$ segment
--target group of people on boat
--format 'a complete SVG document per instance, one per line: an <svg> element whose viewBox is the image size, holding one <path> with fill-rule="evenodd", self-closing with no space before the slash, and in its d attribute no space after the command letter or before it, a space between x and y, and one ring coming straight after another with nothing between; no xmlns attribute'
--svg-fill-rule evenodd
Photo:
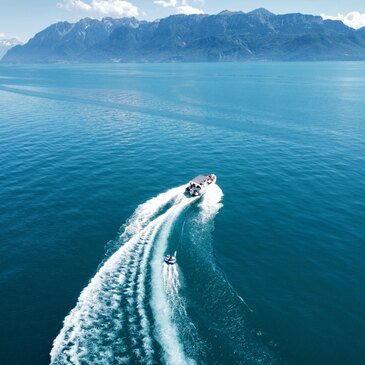
<svg viewBox="0 0 365 365"><path fill-rule="evenodd" d="M189 184L184 191L192 196L200 196L204 194L208 186L215 183L216 181L216 175L212 174L208 175L199 175L189 182Z"/></svg>

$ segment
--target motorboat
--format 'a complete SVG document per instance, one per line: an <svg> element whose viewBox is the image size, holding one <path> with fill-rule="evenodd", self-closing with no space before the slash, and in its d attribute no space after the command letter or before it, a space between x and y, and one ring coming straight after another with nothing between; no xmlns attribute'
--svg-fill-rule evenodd
<svg viewBox="0 0 365 365"><path fill-rule="evenodd" d="M176 263L176 258L173 256L169 255L164 259L165 263L166 263L171 265Z"/></svg>
<svg viewBox="0 0 365 365"><path fill-rule="evenodd" d="M215 174L211 174L206 176L204 175L200 175L191 180L185 190L186 193L191 196L201 196L205 193L207 188L211 185L216 183L217 178Z"/></svg>

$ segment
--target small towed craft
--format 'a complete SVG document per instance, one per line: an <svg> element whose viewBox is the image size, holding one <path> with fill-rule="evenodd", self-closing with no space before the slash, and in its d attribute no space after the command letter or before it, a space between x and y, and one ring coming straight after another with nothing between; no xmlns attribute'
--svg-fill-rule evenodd
<svg viewBox="0 0 365 365"><path fill-rule="evenodd" d="M195 178L188 183L190 184L186 187L185 192L191 196L201 196L205 193L207 188L211 185L215 183L217 179L216 175L212 174L208 175L209 176L200 175Z"/></svg>
<svg viewBox="0 0 365 365"><path fill-rule="evenodd" d="M165 263L170 264L175 264L176 262L176 258L173 256L170 255L166 256L165 260L164 258Z"/></svg>

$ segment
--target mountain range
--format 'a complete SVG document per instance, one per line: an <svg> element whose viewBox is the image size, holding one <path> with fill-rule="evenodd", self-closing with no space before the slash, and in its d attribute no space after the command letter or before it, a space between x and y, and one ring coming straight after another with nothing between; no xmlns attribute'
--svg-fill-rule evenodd
<svg viewBox="0 0 365 365"><path fill-rule="evenodd" d="M262 8L247 13L224 11L215 15L174 15L151 22L138 20L132 17L119 19L105 18L101 20L86 18L75 23L61 22L52 25L38 33L24 45L18 45L10 49L2 59L2 63L48 63L71 62L188 62L266 60L304 61L313 60L365 60L365 27L357 30L351 28L339 21L325 20L321 16L305 15L301 13L276 15Z"/></svg>

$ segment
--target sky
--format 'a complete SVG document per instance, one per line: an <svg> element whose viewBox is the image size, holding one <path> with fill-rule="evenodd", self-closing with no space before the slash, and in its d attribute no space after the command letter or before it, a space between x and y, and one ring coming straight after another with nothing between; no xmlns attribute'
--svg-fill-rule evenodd
<svg viewBox="0 0 365 365"><path fill-rule="evenodd" d="M134 16L139 19L154 20L174 14L190 14L197 13L216 14L223 10L240 11L247 12L257 8L263 7L276 14L293 13L298 12L308 14L320 15L326 18L342 20L346 24L354 28L365 26L365 0L243 0L0 0L0 39L16 37L22 41L26 41L39 31L58 21L64 21L75 22L81 18L87 17L100 18L108 16L117 18L128 16Z"/></svg>

